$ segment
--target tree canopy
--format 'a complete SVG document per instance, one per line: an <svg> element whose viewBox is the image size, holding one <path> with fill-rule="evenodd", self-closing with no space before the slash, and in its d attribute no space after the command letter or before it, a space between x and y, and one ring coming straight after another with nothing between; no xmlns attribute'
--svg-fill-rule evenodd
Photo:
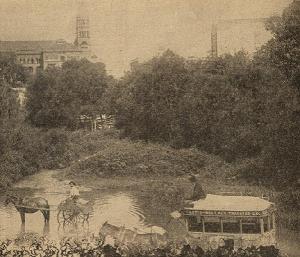
<svg viewBox="0 0 300 257"><path fill-rule="evenodd" d="M282 17L273 18L267 23L267 27L273 34L273 38L268 42L251 58L244 52L223 55L215 59L186 60L169 50L147 62L136 64L113 89L111 95L112 110L116 116L117 126L122 130L124 135L133 138L167 143L175 147L189 147L194 146L202 150L221 156L228 161L247 161L247 167L240 171L239 175L250 182L260 182L282 188L295 184L299 177L300 133L299 75L300 19L300 13L299 2L294 1L284 12Z"/></svg>
<svg viewBox="0 0 300 257"><path fill-rule="evenodd" d="M79 61L73 60L65 62L61 68L52 68L40 72L33 83L28 89L28 120L33 124L40 127L62 127L75 128L80 115L86 115L90 117L94 117L98 114L104 113L103 95L111 78L106 73L104 64L100 63L92 63L85 59Z"/></svg>
<svg viewBox="0 0 300 257"><path fill-rule="evenodd" d="M22 82L23 83L27 82L29 75L24 68L24 67L19 64L16 63L16 57L14 54L8 53L0 53L0 77L6 81L12 86L17 86L18 82Z"/></svg>
<svg viewBox="0 0 300 257"><path fill-rule="evenodd" d="M299 88L300 72L300 1L293 1L284 11L281 17L276 17L270 18L265 27L271 32L273 36L271 40L263 46L259 52L258 51L258 56L265 66L270 67L276 68L285 78L285 79L291 83L295 86Z"/></svg>

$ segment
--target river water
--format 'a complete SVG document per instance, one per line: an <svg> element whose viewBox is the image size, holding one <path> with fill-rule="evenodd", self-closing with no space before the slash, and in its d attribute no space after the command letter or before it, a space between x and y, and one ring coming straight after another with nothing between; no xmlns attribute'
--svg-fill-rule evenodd
<svg viewBox="0 0 300 257"><path fill-rule="evenodd" d="M142 232L149 232L153 226L163 227L170 232L171 226L175 227L175 231L180 231L183 227L182 223L177 224L167 223L170 219L169 210L164 208L162 203L159 211L146 203L133 191L103 190L94 190L88 187L80 187L82 198L94 201L93 210L93 214L90 218L89 225L75 229L72 226L63 228L59 226L56 218L57 214L56 208L59 203L68 197L68 181L62 181L56 178L58 171L48 171L48 170L26 178L15 185L13 191L19 195L36 196L43 197L47 199L51 207L51 216L49 226L45 227L43 217L40 212L26 215L26 225L22 227L19 214L12 205L4 206L4 196L0 196L0 239L15 238L26 235L46 235L53 239L60 239L66 236L79 236L87 234L98 234L100 228L105 221L115 225L122 226L133 229L135 228ZM278 232L279 247L291 257L300 257L300 232L290 231L280 228Z"/></svg>

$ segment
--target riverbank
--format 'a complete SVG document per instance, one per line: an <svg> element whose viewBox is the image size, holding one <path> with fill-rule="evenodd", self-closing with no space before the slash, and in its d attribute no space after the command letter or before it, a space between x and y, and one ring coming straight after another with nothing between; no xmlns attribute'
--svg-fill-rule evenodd
<svg viewBox="0 0 300 257"><path fill-rule="evenodd" d="M180 234L181 225L174 221L167 225L170 218L169 212L180 209L179 197L169 192L174 192L174 188L179 188L184 187L188 190L189 184L185 178L158 177L150 179L146 178L115 177L110 179L97 176L71 176L69 168L60 170L44 170L39 173L28 177L17 183L15 187L16 191L24 195L37 196L46 198L53 208L68 196L68 180L75 179L79 184L82 198L86 200L92 200L95 202L93 214L90 223L90 232L97 234L102 223L108 220L112 224L139 227L150 225L161 226L171 233ZM283 230L278 227L278 236L279 248L293 257L298 257L297 253L299 250L299 233L294 233L287 229ZM3 221L7 220L5 227L8 234L14 238L18 233L19 216L11 210L4 208L1 216ZM37 236L41 234L43 223L41 213L27 215L26 234L31 235L34 231ZM64 238L67 231L57 230L56 213L54 209L50 223L50 235L52 239L60 238ZM162 191L169 193L162 195ZM19 235L23 239L23 233ZM159 189L165 185L167 187ZM293 237L289 236L293 233Z"/></svg>
<svg viewBox="0 0 300 257"><path fill-rule="evenodd" d="M72 152L79 153L80 159L75 162L60 175L67 179L74 180L81 184L87 184L96 189L114 189L139 190L140 194L149 194L145 192L153 192L153 200L154 204L158 198L163 198L166 205L181 204L184 198L190 194L190 186L187 179L187 174L191 172L197 175L205 191L212 194L221 194L225 192L232 194L242 195L266 196L278 205L278 218L281 224L284 224L295 230L300 227L299 212L299 208L297 208L297 192L278 192L262 185L255 185L243 180L239 179L238 175L250 169L254 160L244 160L231 163L227 163L221 158L217 156L203 152L193 148L187 149L175 149L165 145L141 142L142 141L131 141L127 139L120 139L118 131L110 130L96 131L92 133L87 133L83 131L77 131L71 135L71 142ZM289 198L292 193L294 196Z"/></svg>
<svg viewBox="0 0 300 257"><path fill-rule="evenodd" d="M218 156L206 153L194 148L184 149L175 149L166 145L147 143L140 141L133 141L126 139L120 139L118 131L114 130L104 130L91 133L80 131L72 133L71 138L71 149L78 154L79 159L75 161L61 173L62 180L68 178L76 181L79 183L86 183L95 188L120 188L141 187L164 183L168 183L177 186L183 185L187 186L188 182L187 178L190 173L196 174L207 193L215 193L229 192L239 194L253 194L260 196L269 192L265 187L252 185L237 179L236 175L241 169L245 169L251 161L247 160L234 163L228 163Z"/></svg>
<svg viewBox="0 0 300 257"><path fill-rule="evenodd" d="M74 180L82 187L86 187L100 195L104 192L110 191L119 192L131 192L141 200L139 204L143 209L150 208L159 212L164 205L164 213L168 214L183 205L183 199L189 197L191 193L191 186L187 179L187 173L192 172L197 175L205 191L211 194L221 194L225 192L233 194L253 195L258 196L269 195L271 201L275 202L278 207L278 219L280 227L297 231L297 224L299 224L299 211L284 208L278 196L283 193L273 191L262 186L251 185L234 177L241 169L246 169L250 161L237 162L229 164L217 156L208 154L195 149L175 149L163 145L120 139L118 131L114 130L104 130L91 133L84 131L76 131L69 134L68 151L76 156L69 167L55 171L54 176L61 182L60 187L67 189L67 181ZM155 224L152 216L148 215L151 224ZM57 196L53 196L53 203L57 201ZM50 183L47 191L52 192ZM68 194L63 192L62 199ZM44 183L48 185L49 181L45 179ZM88 200L91 195L85 193ZM35 180L38 184L41 180Z"/></svg>

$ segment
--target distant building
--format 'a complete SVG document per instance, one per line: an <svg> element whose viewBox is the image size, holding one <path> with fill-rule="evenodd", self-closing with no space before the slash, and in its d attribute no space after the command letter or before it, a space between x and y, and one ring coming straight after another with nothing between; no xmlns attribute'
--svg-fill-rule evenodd
<svg viewBox="0 0 300 257"><path fill-rule="evenodd" d="M89 21L88 17L84 17L78 16L76 19L76 36L74 44L69 43L62 39L49 41L0 41L0 53L15 53L17 60L17 62L26 68L30 73L35 74L40 69L45 69L48 67L60 67L65 61L73 59L78 60L84 58L94 62L96 58L92 53L90 47L90 40Z"/></svg>

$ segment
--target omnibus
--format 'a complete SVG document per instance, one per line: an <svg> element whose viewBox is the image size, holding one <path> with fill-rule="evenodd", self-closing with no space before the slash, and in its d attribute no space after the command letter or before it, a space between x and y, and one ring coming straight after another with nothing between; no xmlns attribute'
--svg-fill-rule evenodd
<svg viewBox="0 0 300 257"><path fill-rule="evenodd" d="M265 199L251 196L229 196L208 194L206 198L193 202L192 206L184 208L181 212L184 218L189 237L204 249L215 248L222 246L229 247L233 249L244 248L252 246L267 246L276 245L275 232L275 205Z"/></svg>

